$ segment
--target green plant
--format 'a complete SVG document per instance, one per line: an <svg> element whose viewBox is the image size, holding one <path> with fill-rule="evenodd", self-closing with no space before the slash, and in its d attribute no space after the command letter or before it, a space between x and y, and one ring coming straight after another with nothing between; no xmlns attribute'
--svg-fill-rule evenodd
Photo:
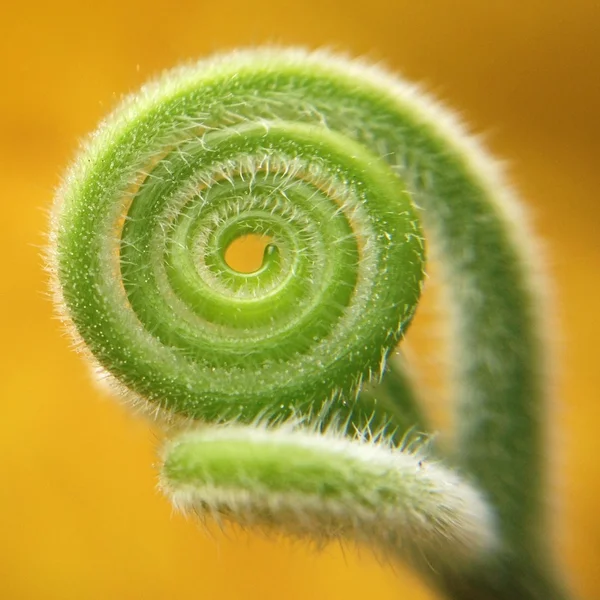
<svg viewBox="0 0 600 600"><path fill-rule="evenodd" d="M125 101L88 142L62 185L53 219L50 258L58 306L98 370L128 402L158 417L168 434L160 485L181 509L325 540L342 538L368 544L387 558L406 557L452 598L555 599L566 597L550 573L544 512L544 466L545 357L537 259L520 209L490 160L453 117L419 91L379 69L320 52L268 49L237 53L173 71ZM416 310L422 283L425 249L420 220L443 266L452 323L457 428L451 449L420 443L418 434L430 431L406 372L389 359ZM230 268L224 254L234 240L250 232L270 237L261 268L250 274Z"/></svg>

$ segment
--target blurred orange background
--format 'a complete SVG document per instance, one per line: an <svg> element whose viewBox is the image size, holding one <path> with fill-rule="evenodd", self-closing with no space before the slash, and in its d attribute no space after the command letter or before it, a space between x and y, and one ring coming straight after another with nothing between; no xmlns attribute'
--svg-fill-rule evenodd
<svg viewBox="0 0 600 600"><path fill-rule="evenodd" d="M579 599L600 598L600 463L599 406L600 374L597 346L600 335L600 220L598 151L600 147L600 3L596 0L464 0L460 2L387 0L282 2L111 0L95 3L58 0L51 2L5 2L0 9L0 169L4 212L0 224L0 323L2 339L0 350L0 599L61 599L280 598L322 600L400 597L422 600L435 598L410 571L378 564L367 552L329 547L319 553L304 544L264 540L245 533L209 535L174 513L156 490L156 432L96 390L53 316L41 260L49 206L62 172L79 143L121 96L166 67L222 49L271 42L331 47L379 60L426 86L465 116L476 132L487 132L487 144L499 156L509 158L509 173L532 209L536 230L546 242L548 267L555 281L559 331L552 332L560 357L558 462L553 466L561 483L556 512L561 538L556 550Z"/></svg>

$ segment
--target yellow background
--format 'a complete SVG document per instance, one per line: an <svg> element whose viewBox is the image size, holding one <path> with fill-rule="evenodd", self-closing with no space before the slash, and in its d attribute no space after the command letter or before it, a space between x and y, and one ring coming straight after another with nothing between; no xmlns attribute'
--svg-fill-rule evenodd
<svg viewBox="0 0 600 600"><path fill-rule="evenodd" d="M425 84L464 115L476 131L485 132L492 151L509 159L511 178L530 204L538 233L546 240L548 265L556 283L556 310L561 328L551 332L559 353L558 411L554 469L561 484L555 515L562 536L556 550L580 599L600 598L599 432L600 224L598 150L600 146L600 3L596 0L461 0L369 0L284 2L191 0L183 2L124 0L34 2L5 2L0 9L0 342L0 599L69 599L275 598L323 600L377 598L433 598L413 575L401 568L382 567L368 554L331 547L317 554L305 545L263 540L244 534L210 536L175 514L156 490L156 433L95 390L82 363L52 317L40 255L52 193L78 142L122 96L162 69L187 59L230 47L274 41L287 44L326 45L387 61L388 65Z"/></svg>

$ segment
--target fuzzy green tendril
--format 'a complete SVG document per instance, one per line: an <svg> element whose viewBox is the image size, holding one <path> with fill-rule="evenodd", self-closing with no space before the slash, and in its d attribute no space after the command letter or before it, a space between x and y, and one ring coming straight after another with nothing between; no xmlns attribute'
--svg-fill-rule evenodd
<svg viewBox="0 0 600 600"><path fill-rule="evenodd" d="M271 49L232 54L170 72L124 102L93 136L64 181L53 220L51 262L59 306L96 365L113 380L127 399L161 418L171 438L165 449L161 486L182 509L325 540L344 538L371 545L387 557L407 557L453 599L556 599L565 597L550 576L544 510L543 422L545 397L543 344L532 253L518 207L482 150L447 113L412 87L378 69L324 53ZM452 320L457 432L453 450L436 449L434 462L414 444L414 433L429 431L406 373L389 359L416 311L423 278L425 247L421 220L444 267ZM251 232L270 237L260 269L244 274L230 267L224 256L232 241Z"/></svg>

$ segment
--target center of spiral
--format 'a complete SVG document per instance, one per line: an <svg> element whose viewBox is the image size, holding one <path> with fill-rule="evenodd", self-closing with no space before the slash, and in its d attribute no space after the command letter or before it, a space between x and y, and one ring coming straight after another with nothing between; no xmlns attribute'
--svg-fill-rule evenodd
<svg viewBox="0 0 600 600"><path fill-rule="evenodd" d="M229 244L225 252L225 261L230 268L240 273L252 273L259 270L263 265L269 253L276 248L272 244L272 237L264 234L256 233L249 233L236 238Z"/></svg>

